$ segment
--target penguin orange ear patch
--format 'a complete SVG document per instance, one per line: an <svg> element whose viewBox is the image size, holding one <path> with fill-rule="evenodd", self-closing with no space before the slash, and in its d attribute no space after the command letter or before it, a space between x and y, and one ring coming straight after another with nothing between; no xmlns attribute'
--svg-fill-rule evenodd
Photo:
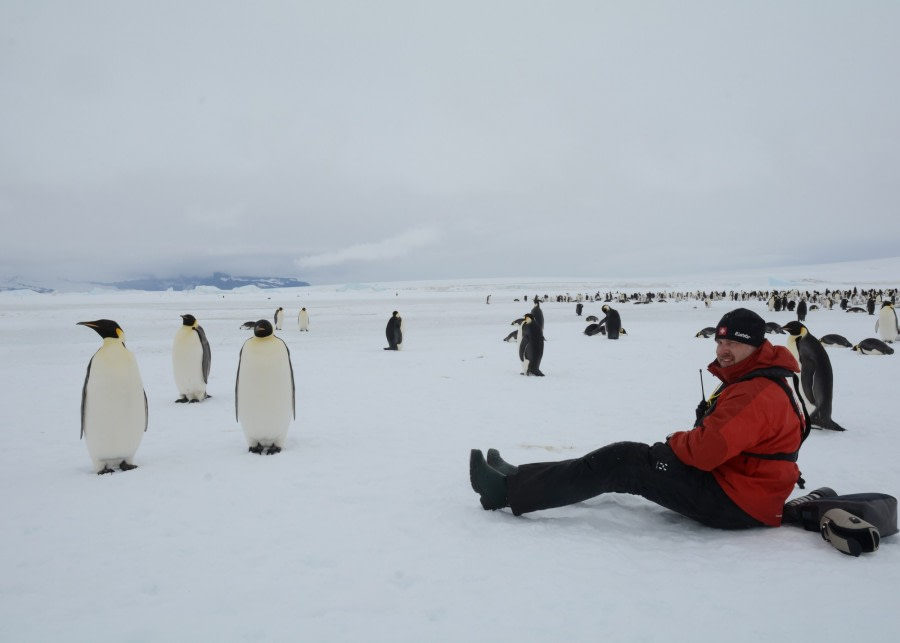
<svg viewBox="0 0 900 643"><path fill-rule="evenodd" d="M119 338L123 338L124 336L124 331L120 328L117 327L116 330L116 336Z"/></svg>

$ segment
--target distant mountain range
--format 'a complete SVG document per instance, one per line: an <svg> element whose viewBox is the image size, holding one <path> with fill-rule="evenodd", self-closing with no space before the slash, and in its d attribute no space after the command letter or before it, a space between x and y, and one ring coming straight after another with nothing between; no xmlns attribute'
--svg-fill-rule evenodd
<svg viewBox="0 0 900 643"><path fill-rule="evenodd" d="M252 285L261 289L304 287L311 285L307 282L292 278L282 277L233 276L218 272L210 276L182 276L171 278L148 277L124 281L108 282L93 282L88 285L113 288L122 290L163 291L171 290L178 291L191 290L200 287L212 287L222 290L231 290ZM25 283L18 280L11 280L0 284L0 291L19 290L30 290L40 293L54 292L54 288Z"/></svg>

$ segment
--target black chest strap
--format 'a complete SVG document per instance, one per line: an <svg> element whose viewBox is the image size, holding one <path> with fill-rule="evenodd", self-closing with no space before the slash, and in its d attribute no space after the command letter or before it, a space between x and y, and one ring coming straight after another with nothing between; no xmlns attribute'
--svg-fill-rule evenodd
<svg viewBox="0 0 900 643"><path fill-rule="evenodd" d="M729 385L759 377L764 377L776 383L785 393L790 401L791 405L801 422L801 446L809 434L811 427L808 413L799 390L799 378L797 374L787 369L771 367L752 371L728 384L724 383L717 388L710 398L708 408L703 417L712 413L716 406L720 394ZM798 462L799 448L792 452L762 453L742 452L741 455L767 460ZM789 377L793 380L794 392L788 387L785 379ZM697 424L702 425L702 417Z"/></svg>

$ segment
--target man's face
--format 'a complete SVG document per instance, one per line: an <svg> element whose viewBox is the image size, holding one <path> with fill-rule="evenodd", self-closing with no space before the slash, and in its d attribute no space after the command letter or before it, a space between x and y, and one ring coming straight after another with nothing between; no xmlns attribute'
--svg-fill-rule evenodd
<svg viewBox="0 0 900 643"><path fill-rule="evenodd" d="M744 343L726 339L716 339L716 357L719 365L724 368L735 365L750 356L756 349L756 347Z"/></svg>

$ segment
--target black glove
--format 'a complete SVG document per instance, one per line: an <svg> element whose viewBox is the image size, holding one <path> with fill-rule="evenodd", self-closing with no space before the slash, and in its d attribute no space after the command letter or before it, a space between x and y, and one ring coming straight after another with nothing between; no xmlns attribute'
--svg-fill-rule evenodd
<svg viewBox="0 0 900 643"><path fill-rule="evenodd" d="M709 408L709 404L706 400L702 400L698 405L695 412L696 418L695 426L699 425L702 419L705 415Z"/></svg>

